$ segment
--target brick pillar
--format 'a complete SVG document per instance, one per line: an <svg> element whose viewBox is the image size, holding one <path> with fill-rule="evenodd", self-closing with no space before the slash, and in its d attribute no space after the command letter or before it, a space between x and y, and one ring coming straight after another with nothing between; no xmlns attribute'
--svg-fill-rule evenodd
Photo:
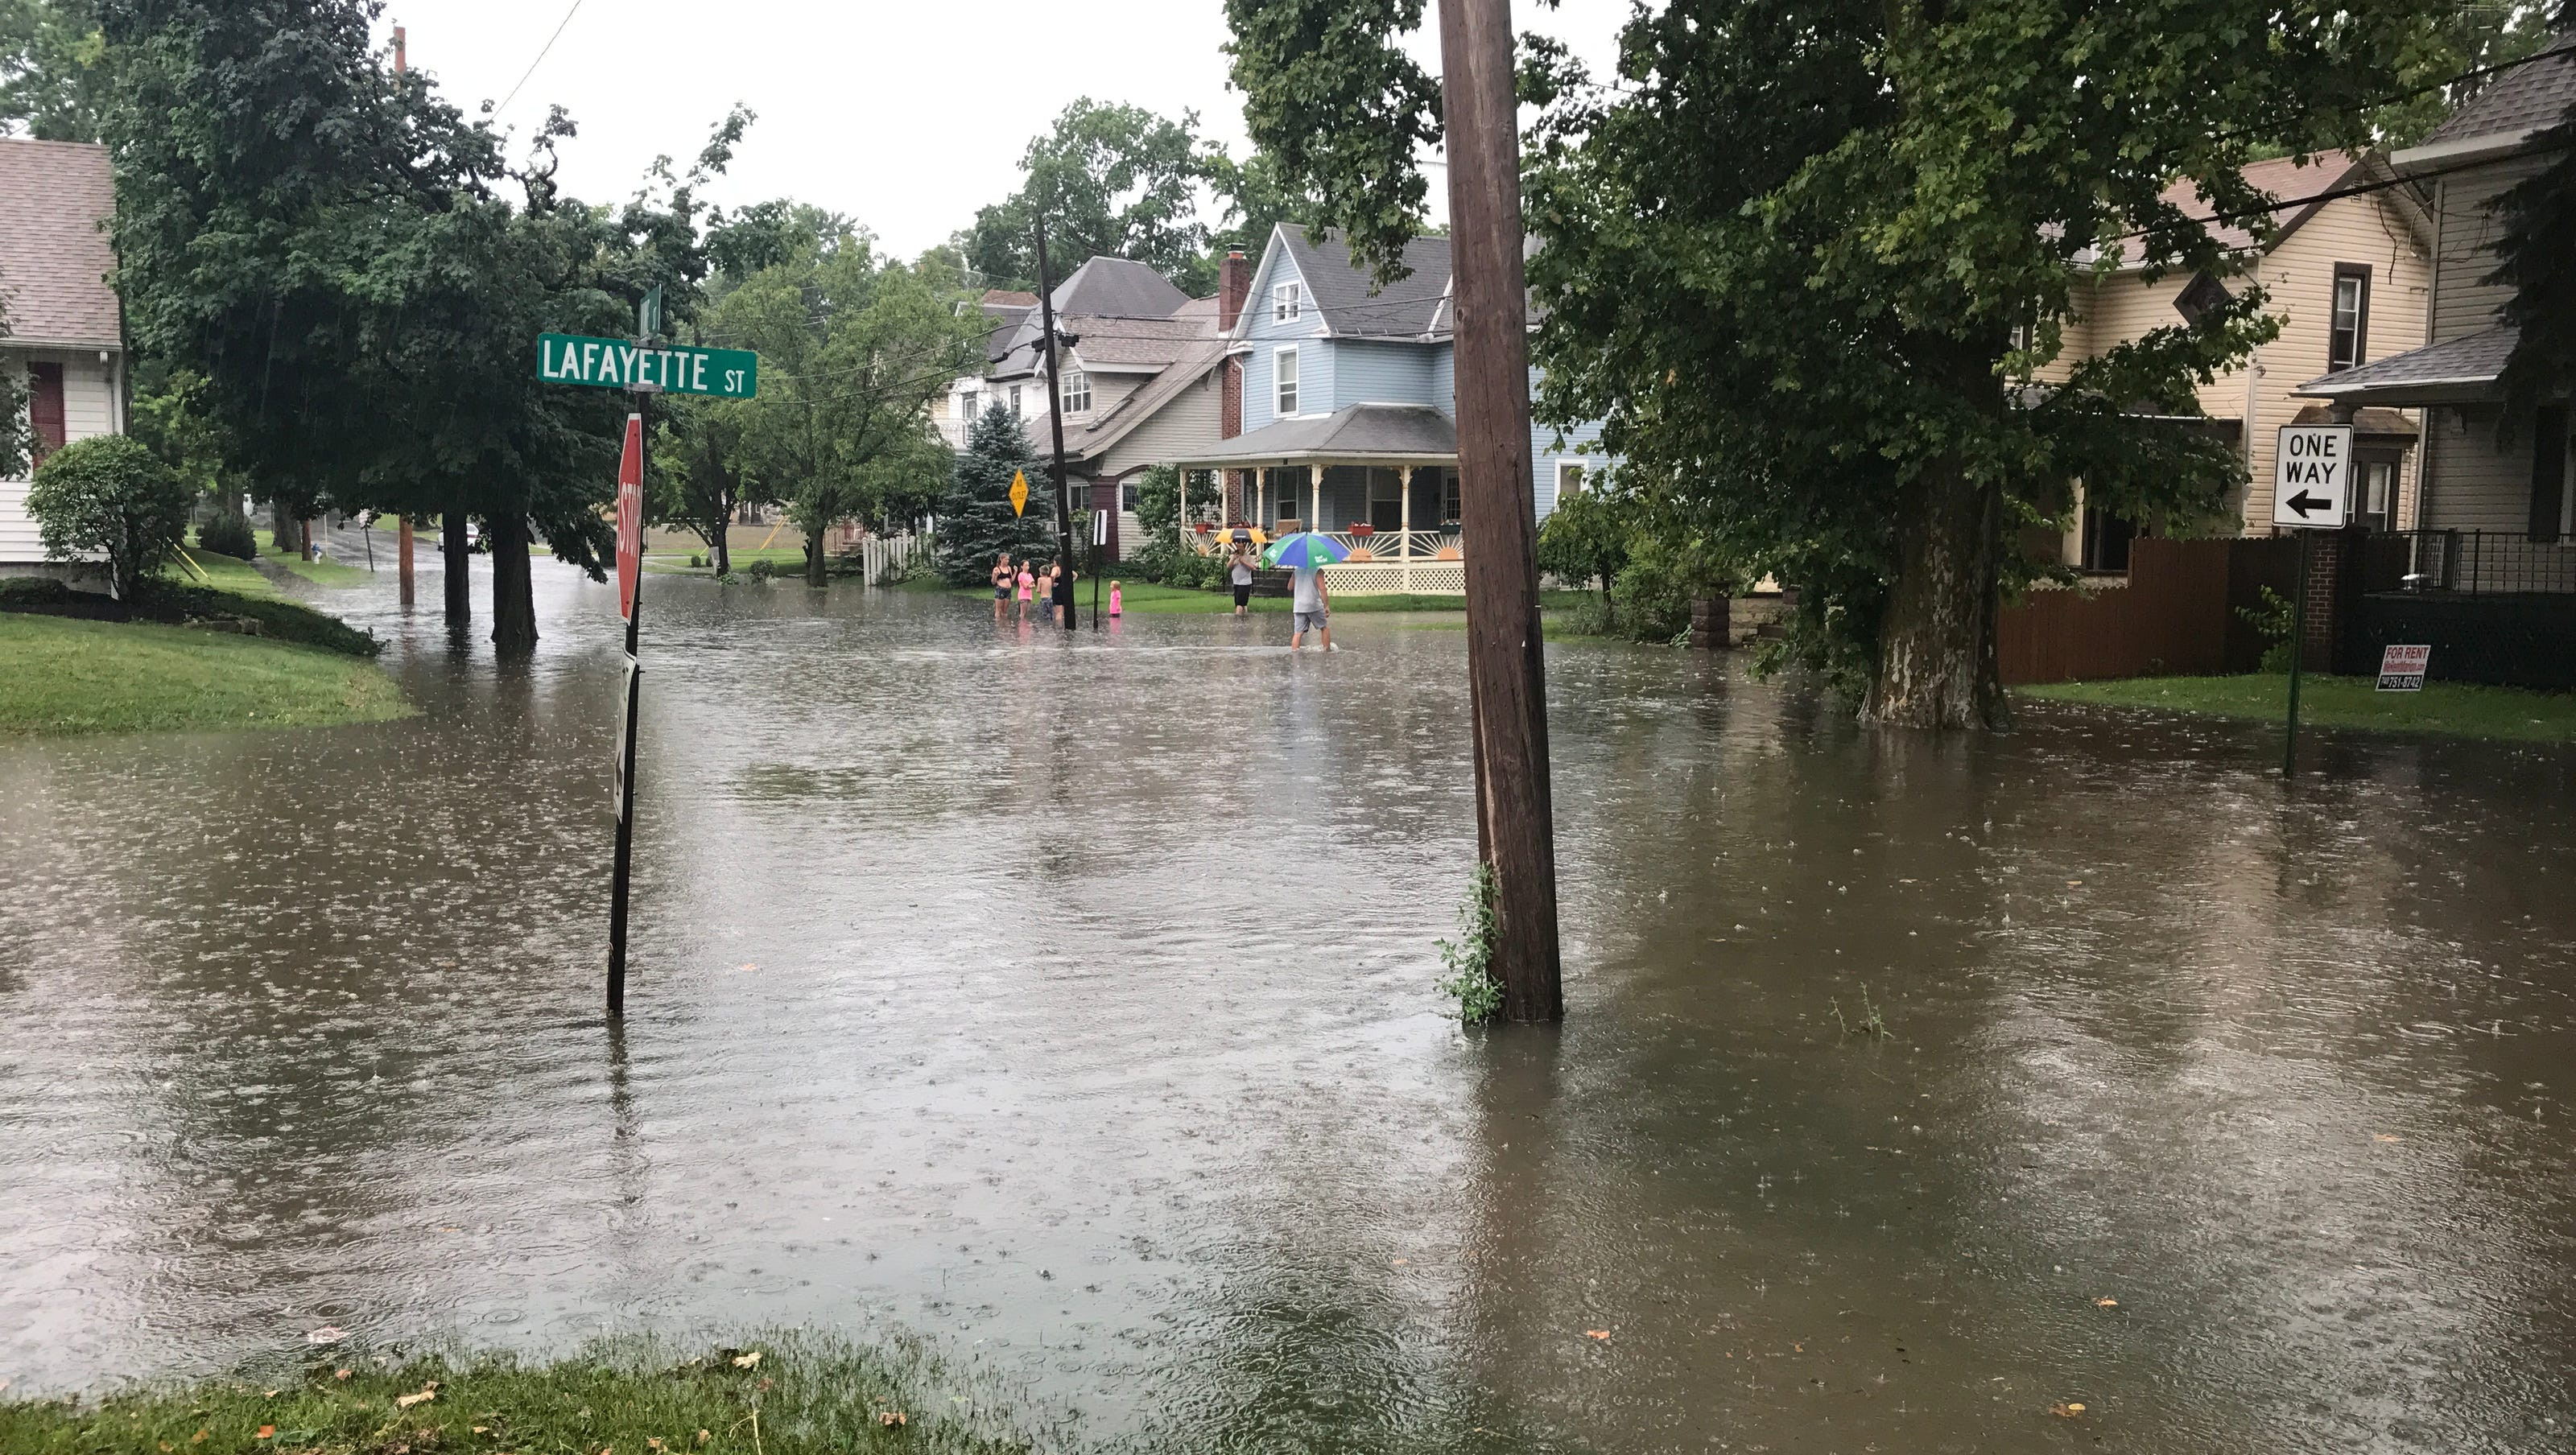
<svg viewBox="0 0 2576 1455"><path fill-rule="evenodd" d="M2347 661L2344 638L2357 618L2358 600L2362 587L2366 530L2353 525L2340 530L2313 532L2307 551L2307 611L2299 633L2301 664L2304 671L2329 673L2353 669Z"/></svg>

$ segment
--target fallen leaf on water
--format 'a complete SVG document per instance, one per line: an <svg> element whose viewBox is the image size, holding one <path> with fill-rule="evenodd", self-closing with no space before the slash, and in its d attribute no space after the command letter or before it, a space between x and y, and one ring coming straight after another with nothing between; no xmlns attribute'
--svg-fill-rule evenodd
<svg viewBox="0 0 2576 1455"><path fill-rule="evenodd" d="M2084 881L2077 879L2071 879L2066 882L2069 887L2081 887Z"/></svg>
<svg viewBox="0 0 2576 1455"><path fill-rule="evenodd" d="M2071 1419L2080 1417L2087 1407L2081 1402L2065 1402L2051 1405L2050 1412L2057 1417Z"/></svg>
<svg viewBox="0 0 2576 1455"><path fill-rule="evenodd" d="M339 1342L346 1337L345 1332L335 1326L325 1325L307 1333L308 1343L314 1345L326 1345Z"/></svg>
<svg viewBox="0 0 2576 1455"><path fill-rule="evenodd" d="M2401 1136L2394 1134L2380 1133L2374 1134L2373 1141L2380 1143L2394 1143L2402 1141Z"/></svg>
<svg viewBox="0 0 2576 1455"><path fill-rule="evenodd" d="M1599 1341L1605 1341L1611 1337L1611 1330L1594 1330L1588 1329L1583 1332L1587 1337Z"/></svg>
<svg viewBox="0 0 2576 1455"><path fill-rule="evenodd" d="M1410 1260L1399 1258L1392 1260L1391 1266L1406 1266Z"/></svg>
<svg viewBox="0 0 2576 1455"><path fill-rule="evenodd" d="M272 1425L262 1425L255 1434L255 1439L266 1440L274 1436L276 1428Z"/></svg>
<svg viewBox="0 0 2576 1455"><path fill-rule="evenodd" d="M734 1367L746 1369L756 1367L760 1361L762 1356L760 1351L753 1351L736 1357L731 1360Z"/></svg>
<svg viewBox="0 0 2576 1455"><path fill-rule="evenodd" d="M886 1427L908 1426L908 1417L904 1412L888 1410L880 1412L878 1416L880 1425Z"/></svg>
<svg viewBox="0 0 2576 1455"><path fill-rule="evenodd" d="M2117 1300L2109 1297L2101 1297L2094 1300L2095 1306L2106 1308L2118 1306Z"/></svg>

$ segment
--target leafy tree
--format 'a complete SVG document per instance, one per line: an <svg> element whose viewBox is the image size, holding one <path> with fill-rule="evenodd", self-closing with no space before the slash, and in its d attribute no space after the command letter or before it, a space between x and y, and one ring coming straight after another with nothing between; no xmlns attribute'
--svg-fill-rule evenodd
<svg viewBox="0 0 2576 1455"><path fill-rule="evenodd" d="M106 44L102 33L99 0L0 0L0 135L21 128L37 140L93 142L102 139L102 118L110 90Z"/></svg>
<svg viewBox="0 0 2576 1455"><path fill-rule="evenodd" d="M775 487L806 539L808 582L824 585L827 531L842 519L908 517L925 505L946 473L946 448L928 420L928 406L978 360L984 320L914 268L880 260L865 233L845 233L823 248L801 247L787 260L761 270L726 297L713 320L726 341L762 356L762 393L757 399L720 405L740 421L734 463Z"/></svg>
<svg viewBox="0 0 2576 1455"><path fill-rule="evenodd" d="M1213 285L1206 230L1196 219L1196 189L1209 173L1193 111L1176 122L1136 106L1103 104L1084 96L1060 113L1049 133L1031 140L1022 160L1024 184L1006 200L979 210L973 227L957 239L966 259L996 287L1035 287L1034 221L1043 216L1049 231L1050 264L1058 280L1094 256L1117 256L1150 265L1186 292L1203 295Z"/></svg>
<svg viewBox="0 0 2576 1455"><path fill-rule="evenodd" d="M1621 570L1626 567L1637 522L1628 495L1608 486L1561 495L1537 536L1537 562L1539 569L1572 584L1597 580L1603 599L1605 624L1616 622L1612 591Z"/></svg>
<svg viewBox="0 0 2576 1455"><path fill-rule="evenodd" d="M1278 223L1320 227L1326 216L1319 200L1308 191L1293 186L1283 177L1277 158L1258 149L1240 164L1219 150L1208 157L1209 183L1224 207L1219 243L1242 245L1256 257Z"/></svg>
<svg viewBox="0 0 2576 1455"><path fill-rule="evenodd" d="M727 401L666 395L655 421L654 467L648 476L647 514L652 523L685 528L705 542L718 577L730 575L728 528L742 507L760 497L739 463L744 422L742 412Z"/></svg>
<svg viewBox="0 0 2576 1455"><path fill-rule="evenodd" d="M1318 198L1321 217L1348 230L1353 257L1369 259L1380 283L1401 278L1404 242L1425 231L1428 187L1415 158L1441 140L1440 85L1396 41L1421 25L1424 0L1226 0L1233 84L1246 94L1245 123L1256 146L1271 159L1278 186L1289 193L1311 192Z"/></svg>
<svg viewBox="0 0 2576 1455"><path fill-rule="evenodd" d="M108 125L116 156L118 281L138 351L203 380L195 398L238 466L287 517L331 505L447 517L451 622L463 620L463 522L479 516L493 551L494 641L517 652L536 640L526 550L542 534L558 557L600 575L622 400L538 381L527 351L541 330L625 334L643 290L661 284L677 317L695 308L706 273L695 190L726 162L750 115L736 109L683 180L658 161L644 191L619 211L564 198L554 184L554 145L573 128L558 111L540 128L525 166L508 165L497 133L436 97L420 73L394 74L369 47L375 4L350 0L109 0L103 19L117 87Z"/></svg>
<svg viewBox="0 0 2576 1455"><path fill-rule="evenodd" d="M195 493L143 443L128 437L109 435L76 441L48 456L37 468L25 502L50 560L77 562L94 554L104 556L111 595L128 602L140 595L183 542Z"/></svg>
<svg viewBox="0 0 2576 1455"><path fill-rule="evenodd" d="M29 417L29 391L20 370L0 367L0 478L18 478L26 471L33 442L31 421ZM0 296L0 340L9 335L5 296Z"/></svg>
<svg viewBox="0 0 2576 1455"><path fill-rule="evenodd" d="M2302 150L2366 142L2365 108L2395 90L2398 55L2432 0L1992 0L1682 0L1633 17L1622 34L1615 87L1580 86L1560 55L1523 70L1561 94L1540 132L1527 211L1544 244L1530 263L1546 419L1605 419L1604 448L1679 506L1732 560L1797 581L1813 658L1861 667L1870 719L1926 727L2002 723L1993 636L2000 592L2026 569L2003 548L2008 532L2058 515L2071 477L2122 513L2185 523L2216 513L2240 466L2217 441L2148 417L2198 412L2193 390L2272 333L2260 287L2243 285L2225 305L2085 361L2045 393L2006 385L2054 356L2098 258L2128 242L2154 271L2227 268L2209 231L2158 196L2175 175L2192 177L2219 214L2263 215L2240 167L2265 140ZM1410 225L1411 148L1389 148L1372 78L1403 74L1389 32L1411 0L1230 0L1252 134L1322 192L1382 268ZM2021 324L2035 325L2029 349L2008 343Z"/></svg>
<svg viewBox="0 0 2576 1455"><path fill-rule="evenodd" d="M966 586L982 583L998 557L1006 553L1016 560L1046 548L1052 540L1051 517L1044 503L1048 475L1019 421L1006 407L993 403L970 424L965 448L954 457L950 488L940 508L936 547L938 568L952 584ZM1015 516L1008 497L1014 474L1026 475L1032 509Z"/></svg>
<svg viewBox="0 0 2576 1455"><path fill-rule="evenodd" d="M2414 145L2450 114L2497 79L2495 74L2468 74L2511 63L2534 54L2550 37L2545 5L2529 0L2479 0L2475 3L2431 7L2417 18L2401 44L2396 75L2404 96L2370 110L2371 126L2383 146L2393 149Z"/></svg>
<svg viewBox="0 0 2576 1455"><path fill-rule="evenodd" d="M2527 429L2544 402L2576 392L2576 105L2571 105L2557 124L2542 136L2541 145L2555 148L2546 167L2499 196L2492 205L2505 227L2497 246L2499 266L2484 282L2512 286L2516 291L2503 308L2503 318L2519 331L2501 378L2506 404L2503 429L2510 435Z"/></svg>

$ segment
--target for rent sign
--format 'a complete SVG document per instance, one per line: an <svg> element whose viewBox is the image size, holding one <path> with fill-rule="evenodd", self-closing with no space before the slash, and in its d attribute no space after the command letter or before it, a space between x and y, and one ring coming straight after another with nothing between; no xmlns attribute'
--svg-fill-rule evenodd
<svg viewBox="0 0 2576 1455"><path fill-rule="evenodd" d="M637 389L732 398L754 398L757 388L757 355L751 351L674 346L645 348L628 341L549 333L541 335L540 379L550 382L608 388Z"/></svg>
<svg viewBox="0 0 2576 1455"><path fill-rule="evenodd" d="M2386 645L2376 684L2379 691L2422 691L2429 666L2430 644L2415 645Z"/></svg>

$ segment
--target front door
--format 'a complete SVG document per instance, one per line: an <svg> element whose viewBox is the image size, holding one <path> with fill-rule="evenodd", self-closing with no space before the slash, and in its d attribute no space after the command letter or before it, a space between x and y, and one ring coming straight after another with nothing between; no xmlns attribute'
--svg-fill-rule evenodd
<svg viewBox="0 0 2576 1455"><path fill-rule="evenodd" d="M1403 529L1402 475L1395 469L1371 469L1369 473L1369 492L1368 515L1373 530L1391 532Z"/></svg>
<svg viewBox="0 0 2576 1455"><path fill-rule="evenodd" d="M2402 456L2395 453L2356 450L2356 461L2358 490L2353 505L2353 519L2372 533L2384 533L2392 528L2397 492L2397 477Z"/></svg>

